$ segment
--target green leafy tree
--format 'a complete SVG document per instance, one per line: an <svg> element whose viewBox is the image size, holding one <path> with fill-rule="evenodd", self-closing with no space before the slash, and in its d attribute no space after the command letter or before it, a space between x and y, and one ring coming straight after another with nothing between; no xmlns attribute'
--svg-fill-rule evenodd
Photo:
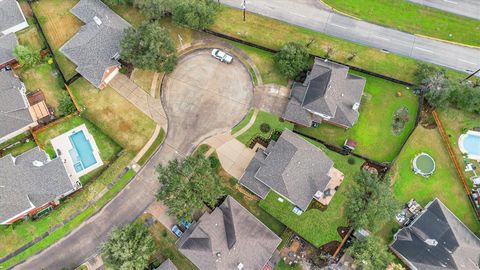
<svg viewBox="0 0 480 270"><path fill-rule="evenodd" d="M275 54L274 59L277 67L282 74L291 79L295 79L301 71L305 70L309 65L309 60L310 56L305 46L299 43L295 42L291 42L286 44Z"/></svg>
<svg viewBox="0 0 480 270"><path fill-rule="evenodd" d="M454 83L452 88L452 92L450 97L450 101L457 107L465 111L480 114L480 86L476 86L475 84L467 82L462 83Z"/></svg>
<svg viewBox="0 0 480 270"><path fill-rule="evenodd" d="M350 222L354 229L358 229L363 228L372 231L376 231L380 225L392 218L399 206L390 189L389 185L389 181L380 179L377 174L372 174L364 170L354 178L355 183L349 190L347 194L349 201L346 207L346 212Z"/></svg>
<svg viewBox="0 0 480 270"><path fill-rule="evenodd" d="M415 75L420 84L419 86L421 91L424 93L426 99L431 106L440 108L448 106L450 102L450 97L452 90L452 84L447 77L445 70L440 68L434 67L430 65L424 64L420 64L418 69Z"/></svg>
<svg viewBox="0 0 480 270"><path fill-rule="evenodd" d="M394 257L388 250L386 246L381 239L373 236L370 236L363 239L354 241L348 252L354 257L356 263L361 269L366 270L370 270L385 269L393 261Z"/></svg>
<svg viewBox="0 0 480 270"><path fill-rule="evenodd" d="M75 112L76 112L76 108L72 100L66 91L64 91L59 101L59 105L58 108L59 112L63 115L69 115Z"/></svg>
<svg viewBox="0 0 480 270"><path fill-rule="evenodd" d="M152 237L147 229L140 224L134 223L125 226L121 228L114 229L110 234L106 242L102 245L101 252L103 261L112 269L127 270L144 270L148 265L149 260L155 252L155 245Z"/></svg>
<svg viewBox="0 0 480 270"><path fill-rule="evenodd" d="M172 8L171 6L174 2L176 0L133 0L134 6L135 6L148 18L146 19L154 20L158 20L162 18L168 13L170 12Z"/></svg>
<svg viewBox="0 0 480 270"><path fill-rule="evenodd" d="M162 200L168 208L168 213L179 218L191 219L194 212L203 208L204 204L214 207L218 199L224 195L224 189L220 177L208 159L201 155L192 156L187 157L182 163L177 160L170 161L167 166L158 165L157 169L161 186L156 196L158 200Z"/></svg>
<svg viewBox="0 0 480 270"><path fill-rule="evenodd" d="M22 66L27 68L36 66L37 65L41 62L40 54L39 53L28 46L19 45L15 48L13 53L16 59Z"/></svg>
<svg viewBox="0 0 480 270"><path fill-rule="evenodd" d="M173 22L179 25L189 27L198 30L202 30L214 23L217 13L219 9L219 5L216 1L212 0L179 0L174 2L172 6L172 18Z"/></svg>
<svg viewBox="0 0 480 270"><path fill-rule="evenodd" d="M126 33L121 43L122 50L121 54L121 58L139 68L169 73L173 71L177 62L176 47L168 31L162 27L157 23L144 23L137 29L129 28L125 31Z"/></svg>

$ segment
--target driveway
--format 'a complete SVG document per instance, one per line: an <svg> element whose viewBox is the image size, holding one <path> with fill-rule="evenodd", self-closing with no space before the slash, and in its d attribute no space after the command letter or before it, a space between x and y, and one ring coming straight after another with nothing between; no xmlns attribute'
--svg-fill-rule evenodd
<svg viewBox="0 0 480 270"><path fill-rule="evenodd" d="M435 64L470 73L480 68L480 49L462 46L414 35L349 17L327 10L320 6L318 0L257 0L253 1L248 1L247 10L248 11L303 27L332 36L347 40L364 45L384 50L405 56ZM221 0L222 3L235 8L240 8L241 1L235 0Z"/></svg>
<svg viewBox="0 0 480 270"><path fill-rule="evenodd" d="M166 110L169 127L167 137L161 148L129 184L111 201L99 212L67 236L42 252L30 258L14 269L52 269L74 268L82 263L99 251L101 244L113 227L129 223L142 214L155 199L154 195L159 186L156 177L155 166L160 163L164 164L174 158L181 158L190 153L194 145L205 138L218 132L228 130L241 120L248 110L253 96L253 86L247 69L238 61L230 65L224 64L210 57L208 51L196 51L180 59L178 66L175 72L168 76L163 93L162 101Z"/></svg>

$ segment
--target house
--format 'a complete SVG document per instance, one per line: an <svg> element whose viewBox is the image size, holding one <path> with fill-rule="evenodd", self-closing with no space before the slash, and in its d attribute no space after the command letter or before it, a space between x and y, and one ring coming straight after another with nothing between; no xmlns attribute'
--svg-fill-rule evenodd
<svg viewBox="0 0 480 270"><path fill-rule="evenodd" d="M11 65L17 62L13 53L14 49L19 45L16 35L12 33L6 35L0 36L0 69L1 69L8 65Z"/></svg>
<svg viewBox="0 0 480 270"><path fill-rule="evenodd" d="M316 57L314 65L303 83L295 82L292 87L288 104L282 117L286 120L296 124L308 127L324 122L344 128L350 128L357 122L359 115L359 109L366 81L364 78L354 75L348 73L349 68L345 66L325 60Z"/></svg>
<svg viewBox="0 0 480 270"><path fill-rule="evenodd" d="M157 268L154 270L178 270L177 268L170 259L168 259L165 261Z"/></svg>
<svg viewBox="0 0 480 270"><path fill-rule="evenodd" d="M15 33L28 27L28 24L19 4L16 0L0 0L0 36L7 35L11 33Z"/></svg>
<svg viewBox="0 0 480 270"><path fill-rule="evenodd" d="M480 239L461 222L438 198L430 202L414 221L407 226L399 230L394 236L394 240L390 246L391 250L410 268L415 270L418 269L428 270L432 269L479 269L480 257Z"/></svg>
<svg viewBox="0 0 480 270"><path fill-rule="evenodd" d="M26 92L25 85L10 71L6 71L4 72L0 72L0 143L16 136L24 132L37 125L37 123L32 116L29 110L29 104L27 100L25 92Z"/></svg>
<svg viewBox="0 0 480 270"><path fill-rule="evenodd" d="M328 204L339 185L343 181L344 175L333 166L333 162L322 150L308 142L288 129L285 129L277 141L271 141L265 150L259 150L248 166L240 180L240 184L247 188L261 198L264 199L269 192L273 191L281 195L304 212L314 198L324 204Z"/></svg>
<svg viewBox="0 0 480 270"><path fill-rule="evenodd" d="M1 170L0 179L0 224L3 225L11 224L18 220L27 216L31 217L52 205L57 205L60 199L70 194L80 187L80 183L71 181L64 167L62 160L58 159L50 160L44 151L37 147L30 150L16 157L10 154L4 157L0 158L0 166Z"/></svg>
<svg viewBox="0 0 480 270"><path fill-rule="evenodd" d="M81 0L70 11L84 23L78 33L63 45L60 50L63 54L77 66L76 71L96 87L100 89L104 88L113 78L118 72L121 65L118 60L120 55L120 43L124 35L124 30L131 25L115 13L99 0Z"/></svg>
<svg viewBox="0 0 480 270"><path fill-rule="evenodd" d="M201 270L245 269L252 270L260 270L267 264L281 241L281 239L242 206L234 199L228 196L222 204L211 213L206 213L183 234L176 244L179 251Z"/></svg>

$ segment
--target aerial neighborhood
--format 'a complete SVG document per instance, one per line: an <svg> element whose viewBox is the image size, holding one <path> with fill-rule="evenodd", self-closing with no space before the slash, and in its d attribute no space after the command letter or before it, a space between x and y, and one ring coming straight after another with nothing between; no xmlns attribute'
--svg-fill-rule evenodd
<svg viewBox="0 0 480 270"><path fill-rule="evenodd" d="M383 269L393 270L480 269L480 3L469 0L442 1L322 0L303 1L167 0L0 0L0 269L244 270Z"/></svg>

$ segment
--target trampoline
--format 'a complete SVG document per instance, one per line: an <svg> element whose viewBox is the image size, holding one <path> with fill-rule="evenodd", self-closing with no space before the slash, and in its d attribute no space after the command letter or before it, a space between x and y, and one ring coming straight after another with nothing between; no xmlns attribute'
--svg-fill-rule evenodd
<svg viewBox="0 0 480 270"><path fill-rule="evenodd" d="M434 173L435 169L435 162L433 158L429 155L425 153L421 153L414 157L412 164L414 172L424 177L428 177Z"/></svg>

